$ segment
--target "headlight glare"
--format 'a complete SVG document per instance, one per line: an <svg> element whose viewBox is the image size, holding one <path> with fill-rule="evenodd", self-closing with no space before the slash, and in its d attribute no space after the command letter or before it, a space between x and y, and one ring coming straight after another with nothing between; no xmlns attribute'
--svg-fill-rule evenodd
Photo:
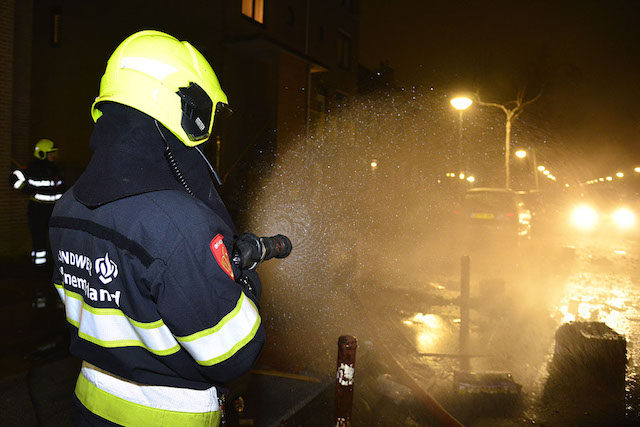
<svg viewBox="0 0 640 427"><path fill-rule="evenodd" d="M585 205L574 208L572 215L572 221L574 225L580 228L584 229L588 229L592 228L596 225L597 221L597 213L592 207Z"/></svg>
<svg viewBox="0 0 640 427"><path fill-rule="evenodd" d="M613 217L615 223L617 227L624 228L630 228L634 226L636 221L634 213L630 210L626 208L619 208L614 212Z"/></svg>

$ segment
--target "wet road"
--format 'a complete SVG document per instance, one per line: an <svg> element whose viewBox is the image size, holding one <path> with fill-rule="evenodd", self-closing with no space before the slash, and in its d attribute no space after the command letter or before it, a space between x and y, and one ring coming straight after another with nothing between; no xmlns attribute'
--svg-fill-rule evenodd
<svg viewBox="0 0 640 427"><path fill-rule="evenodd" d="M549 425L608 425L612 422L633 425L640 421L636 380L638 370L640 330L640 240L636 237L609 235L583 236L555 231L539 234L517 250L507 250L503 242L485 242L479 247L462 249L451 243L457 239L433 239L426 241L421 255L432 262L424 262L416 283L409 280L387 280L386 288L377 290L396 297L379 302L373 297L363 299L385 326L387 343L397 342L395 353L419 384L436 398L448 410L467 425L529 425L533 423ZM551 403L543 398L556 343L555 332L563 324L575 321L602 322L627 339L627 375L626 400L614 409L589 403L587 409L573 401L558 399ZM521 386L521 402L504 412L505 400L495 399L496 407L478 412L477 402L461 398L453 372L464 370L464 358L459 357L460 307L460 257L463 253L471 257L471 275L469 366L471 372L510 374L514 382Z"/></svg>

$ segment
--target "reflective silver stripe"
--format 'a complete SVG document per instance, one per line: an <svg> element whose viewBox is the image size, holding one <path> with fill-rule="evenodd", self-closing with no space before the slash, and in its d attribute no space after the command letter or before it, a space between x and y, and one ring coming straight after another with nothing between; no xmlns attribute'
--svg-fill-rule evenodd
<svg viewBox="0 0 640 427"><path fill-rule="evenodd" d="M253 302L242 293L234 310L226 316L215 327L184 337L176 337L180 343L192 356L199 364L208 366L218 363L227 359L237 352L241 347L253 338L260 324L260 316Z"/></svg>
<svg viewBox="0 0 640 427"><path fill-rule="evenodd" d="M43 264L47 262L47 257L46 259L47 252L45 251L31 251L32 262L37 265L39 265Z"/></svg>
<svg viewBox="0 0 640 427"><path fill-rule="evenodd" d="M38 180L28 179L28 183L33 186L38 187L52 187L56 185L54 181L52 180Z"/></svg>
<svg viewBox="0 0 640 427"><path fill-rule="evenodd" d="M36 200L42 201L46 201L50 202L59 200L62 196L62 194L48 195L40 194L38 193L33 196Z"/></svg>
<svg viewBox="0 0 640 427"><path fill-rule="evenodd" d="M64 294L67 320L78 328L80 337L101 346L110 348L115 347L140 346L157 355L168 355L179 351L180 347L168 328L161 320L150 323L137 322L125 316L120 309L105 309L95 308L85 304L83 298L76 293L65 289ZM55 284L59 292L64 288L60 285Z"/></svg>
<svg viewBox="0 0 640 427"><path fill-rule="evenodd" d="M65 296L65 292L63 286L55 284L54 285L54 286L62 302L66 304Z"/></svg>
<svg viewBox="0 0 640 427"><path fill-rule="evenodd" d="M160 81L164 80L168 76L178 71L178 69L164 62L155 59L143 57L123 57L121 60L121 68L135 70L147 74Z"/></svg>
<svg viewBox="0 0 640 427"><path fill-rule="evenodd" d="M83 376L96 387L112 395L130 402L153 408L170 411L197 413L213 412L219 410L217 391L215 387L204 390L198 390L183 388L144 385L122 379L83 361L81 371Z"/></svg>
<svg viewBox="0 0 640 427"><path fill-rule="evenodd" d="M26 180L26 178L22 171L18 170L14 170L12 175L16 176L17 180L13 185L14 190L15 189L19 189L22 187Z"/></svg>

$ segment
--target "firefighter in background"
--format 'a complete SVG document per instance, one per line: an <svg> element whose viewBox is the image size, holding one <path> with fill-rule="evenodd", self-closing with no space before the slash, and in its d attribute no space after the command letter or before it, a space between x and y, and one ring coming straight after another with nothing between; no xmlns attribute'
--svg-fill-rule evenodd
<svg viewBox="0 0 640 427"><path fill-rule="evenodd" d="M135 33L122 42L110 57L91 111L96 123L89 142L94 153L86 170L56 205L50 224L51 245L54 252L54 285L64 302L69 325L72 355L83 361L74 396L74 422L78 425L219 425L221 413L218 397L226 390L224 385L246 373L257 359L266 338L258 308L261 286L255 270L244 271L230 261L235 234L233 223L211 179L212 169L198 146L208 140L228 101L206 59L190 44L155 30Z"/></svg>
<svg viewBox="0 0 640 427"><path fill-rule="evenodd" d="M27 214L32 243L31 259L34 266L40 268L45 267L48 261L48 223L55 204L62 196L65 189L61 174L55 162L57 157L58 148L50 139L40 139L34 147L35 160L28 164L27 168L20 168L13 171L10 177L10 184L14 189L19 190L29 195L29 199Z"/></svg>

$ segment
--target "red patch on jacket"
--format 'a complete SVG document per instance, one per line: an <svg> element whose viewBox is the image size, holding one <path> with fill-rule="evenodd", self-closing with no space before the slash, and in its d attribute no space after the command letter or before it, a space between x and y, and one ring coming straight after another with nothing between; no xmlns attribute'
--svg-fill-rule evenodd
<svg viewBox="0 0 640 427"><path fill-rule="evenodd" d="M235 280L234 277L229 255L223 242L223 237L220 233L212 239L210 243L210 247L211 251L215 258L217 262L222 269L231 279Z"/></svg>

